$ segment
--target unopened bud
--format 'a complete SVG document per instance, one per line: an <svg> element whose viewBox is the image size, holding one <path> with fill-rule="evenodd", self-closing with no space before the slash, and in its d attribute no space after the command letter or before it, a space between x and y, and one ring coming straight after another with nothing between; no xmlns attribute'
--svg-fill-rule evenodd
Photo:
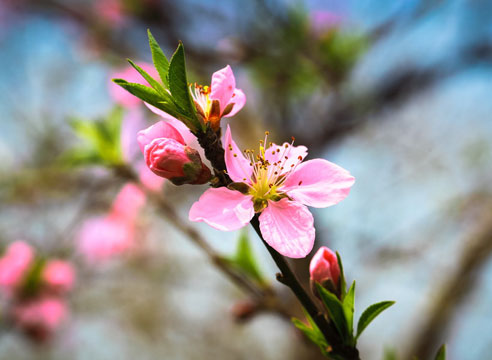
<svg viewBox="0 0 492 360"><path fill-rule="evenodd" d="M338 295L340 292L339 280L340 274L340 268L336 254L328 248L323 246L317 252L312 259L310 265L310 272L311 286L314 293L316 294L314 283L318 283L329 291Z"/></svg>

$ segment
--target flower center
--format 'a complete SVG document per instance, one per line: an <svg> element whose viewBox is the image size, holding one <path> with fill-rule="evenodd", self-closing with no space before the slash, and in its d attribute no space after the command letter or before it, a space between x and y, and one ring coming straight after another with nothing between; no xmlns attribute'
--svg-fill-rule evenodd
<svg viewBox="0 0 492 360"><path fill-rule="evenodd" d="M294 138L290 144L286 143L282 146L276 145L268 141L269 132L266 131L264 140L260 140L259 149L258 153L251 149L244 150L245 157L249 160L253 170L248 185L248 194L252 196L256 211L262 211L267 205L268 200L277 201L287 196L282 190L283 185L292 172L303 159L301 155L292 160L292 153ZM230 146L228 151L232 151L232 146ZM243 181L248 181L244 177Z"/></svg>
<svg viewBox="0 0 492 360"><path fill-rule="evenodd" d="M209 86L204 86L196 84L190 84L190 89L191 94L196 106L197 106L197 110L204 118L208 118L210 115L210 111L212 107L212 102L209 97L211 91Z"/></svg>

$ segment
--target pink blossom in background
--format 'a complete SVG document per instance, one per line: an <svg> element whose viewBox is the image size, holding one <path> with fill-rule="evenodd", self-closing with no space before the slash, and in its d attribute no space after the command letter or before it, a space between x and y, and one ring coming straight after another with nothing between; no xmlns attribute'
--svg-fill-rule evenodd
<svg viewBox="0 0 492 360"><path fill-rule="evenodd" d="M208 182L211 176L211 172L202 162L198 151L186 145L182 136L171 124L161 121L138 133L137 140L144 155L145 161L150 170L159 176L163 177L170 180L177 185L186 184L202 184Z"/></svg>
<svg viewBox="0 0 492 360"><path fill-rule="evenodd" d="M126 183L122 188L116 197L112 205L111 213L114 217L123 219L129 222L134 222L139 212L145 204L146 200L145 194L143 192L138 186L132 183Z"/></svg>
<svg viewBox="0 0 492 360"><path fill-rule="evenodd" d="M320 283L331 280L336 287L339 280L340 273L340 269L337 257L335 253L330 249L322 245L313 257L310 263L310 268L309 266L311 280Z"/></svg>
<svg viewBox="0 0 492 360"><path fill-rule="evenodd" d="M115 102L127 108L134 108L142 104L141 100L111 81L110 82L109 87L109 91L110 95ZM124 79L130 82L137 83L149 86L149 85L141 75L132 67L128 66L123 69L112 74L111 78L119 78ZM136 63L151 76L155 78L155 79L159 79L159 76L153 65L143 62Z"/></svg>
<svg viewBox="0 0 492 360"><path fill-rule="evenodd" d="M259 218L261 232L266 242L281 254L293 258L305 257L312 249L315 237L314 220L306 205L319 208L335 205L346 197L355 181L348 171L335 164L323 159L316 159L303 162L307 154L307 148L286 143L280 146L272 143L266 150L262 144L268 145L267 138L261 143L258 155L248 152L246 158L232 139L230 128L228 127L224 138L225 160L228 174L233 181L246 184L247 190L242 192L224 187L208 189L190 209L189 217L191 221L202 221L219 230L228 231L236 230L248 224L256 212L261 214Z"/></svg>
<svg viewBox="0 0 492 360"><path fill-rule="evenodd" d="M43 339L59 328L59 327L66 318L68 313L66 304L62 299L55 297L47 297L33 300L19 304L14 307L12 316L15 323L18 327L27 332L40 337Z"/></svg>
<svg viewBox="0 0 492 360"><path fill-rule="evenodd" d="M102 262L114 257L125 253L134 247L135 243L135 225L124 218L110 214L110 215L92 218L85 221L76 238L78 250L82 253L88 262L95 263Z"/></svg>
<svg viewBox="0 0 492 360"><path fill-rule="evenodd" d="M75 281L75 271L73 267L69 262L61 260L49 260L46 264L43 270L42 275L43 282L52 290L61 293L65 293L69 291L73 288Z"/></svg>
<svg viewBox="0 0 492 360"><path fill-rule="evenodd" d="M343 18L339 13L319 10L311 12L310 17L310 26L313 33L318 36L322 35L332 30L337 28L341 25Z"/></svg>
<svg viewBox="0 0 492 360"><path fill-rule="evenodd" d="M137 141L137 135L139 131L147 126L141 108L133 108L128 111L123 120L121 134L121 145L124 159L129 163L131 163L137 172L141 183L150 190L155 191L160 191L165 180L153 173L145 164ZM182 123L175 119L177 121L191 134L191 132Z"/></svg>
<svg viewBox="0 0 492 360"><path fill-rule="evenodd" d="M94 4L94 10L97 16L101 18L104 22L111 26L119 26L123 25L126 21L126 17L123 6L122 0L97 0Z"/></svg>
<svg viewBox="0 0 492 360"><path fill-rule="evenodd" d="M30 245L22 241L16 241L9 245L5 253L1 259L0 257L0 285L6 293L12 292L14 288L20 285L33 261L34 257L34 252Z"/></svg>

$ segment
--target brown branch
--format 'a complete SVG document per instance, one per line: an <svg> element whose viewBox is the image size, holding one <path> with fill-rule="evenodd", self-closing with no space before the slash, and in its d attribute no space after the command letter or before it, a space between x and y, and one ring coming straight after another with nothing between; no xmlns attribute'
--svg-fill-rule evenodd
<svg viewBox="0 0 492 360"><path fill-rule="evenodd" d="M488 216L482 222L478 230L470 238L466 243L467 244L459 260L459 266L442 285L434 302L424 325L419 331L410 349L410 353L404 358L408 359L413 359L415 355L422 359L431 358L443 341L446 332L455 317L457 307L462 304L471 293L476 286L478 281L480 272L492 255L492 216Z"/></svg>

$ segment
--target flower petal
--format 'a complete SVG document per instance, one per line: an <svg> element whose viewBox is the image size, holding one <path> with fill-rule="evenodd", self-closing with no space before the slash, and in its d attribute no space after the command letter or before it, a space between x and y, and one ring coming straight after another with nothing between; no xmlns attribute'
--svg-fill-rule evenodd
<svg viewBox="0 0 492 360"><path fill-rule="evenodd" d="M246 96L243 91L239 89L235 89L229 102L230 103L234 103L234 105L231 111L226 115L223 116L225 117L231 117L238 113L244 106L246 102Z"/></svg>
<svg viewBox="0 0 492 360"><path fill-rule="evenodd" d="M200 197L199 201L195 202L191 208L189 214L189 220L197 222L203 221L217 230L226 231L236 230L245 226L251 220L254 215L253 203L251 197L225 187L218 188L210 188Z"/></svg>
<svg viewBox="0 0 492 360"><path fill-rule="evenodd" d="M355 183L355 178L346 170L335 164L323 159L313 159L305 162L299 165L294 172L290 174L286 180L282 189L292 198L306 205L314 207L326 207L334 205L343 200L349 194L350 188Z"/></svg>
<svg viewBox="0 0 492 360"><path fill-rule="evenodd" d="M168 123L178 130L182 136L186 144L191 147L197 149L201 148L196 137L185 124L181 121L168 114L161 110L147 103L144 103L152 112L161 117Z"/></svg>
<svg viewBox="0 0 492 360"><path fill-rule="evenodd" d="M220 113L222 113L230 101L234 92L236 84L235 79L231 67L228 65L222 69L215 72L212 77L211 85L210 100L218 100L220 105Z"/></svg>
<svg viewBox="0 0 492 360"><path fill-rule="evenodd" d="M309 210L303 205L284 198L277 202L269 201L267 207L262 213L259 218L261 232L266 242L279 253L290 258L302 258L308 255L313 248L315 237L314 219Z"/></svg>
<svg viewBox="0 0 492 360"><path fill-rule="evenodd" d="M280 170L280 174L288 172L295 166L302 161L307 156L308 152L307 147L303 146L293 146L289 143L285 143L281 145L273 144L265 151L265 157L271 164L280 162L281 165L278 167L283 167L283 170Z"/></svg>
<svg viewBox="0 0 492 360"><path fill-rule="evenodd" d="M229 125L228 125L224 139L225 159L228 174L233 181L238 182L243 182L250 183L252 174L253 168L250 164L250 161L245 158L240 150L234 141L233 141Z"/></svg>
<svg viewBox="0 0 492 360"><path fill-rule="evenodd" d="M183 138L177 129L171 125L163 121L157 123L144 130L141 130L137 135L137 140L141 149L144 153L145 146L151 143L154 139L161 138L167 138L175 140L179 142L184 145L185 143Z"/></svg>

